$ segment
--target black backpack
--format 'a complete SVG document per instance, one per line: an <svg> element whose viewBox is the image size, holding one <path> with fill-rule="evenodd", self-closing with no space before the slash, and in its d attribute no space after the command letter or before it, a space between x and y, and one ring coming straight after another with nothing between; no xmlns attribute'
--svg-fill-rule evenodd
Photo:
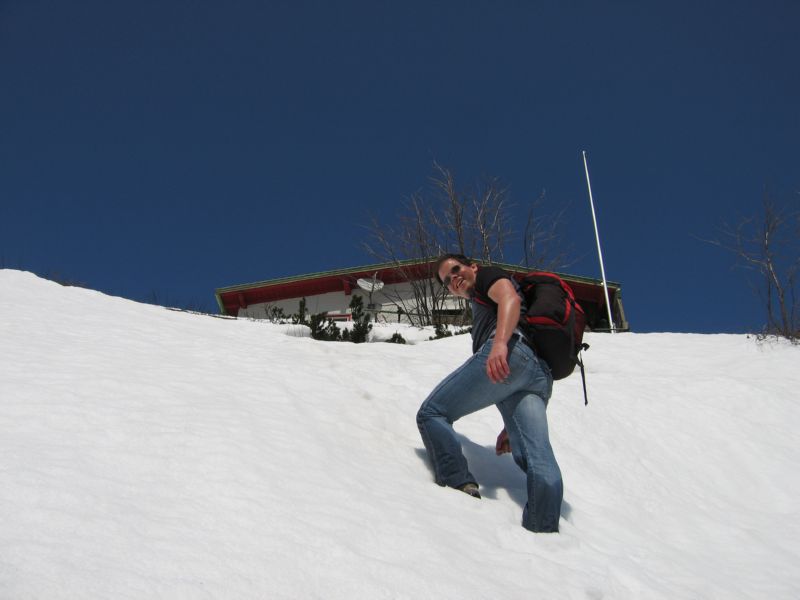
<svg viewBox="0 0 800 600"><path fill-rule="evenodd" d="M590 347L582 341L587 317L577 301L571 288L556 274L545 272L531 272L518 279L527 304L527 313L521 319L520 324L537 355L548 363L554 380L566 378L574 371L576 365L580 366L584 392L585 404L588 404L584 371L580 352Z"/></svg>

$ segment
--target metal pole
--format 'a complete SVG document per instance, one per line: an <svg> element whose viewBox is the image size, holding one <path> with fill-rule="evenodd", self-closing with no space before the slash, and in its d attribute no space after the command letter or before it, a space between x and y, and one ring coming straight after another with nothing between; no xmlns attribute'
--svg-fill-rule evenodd
<svg viewBox="0 0 800 600"><path fill-rule="evenodd" d="M616 328L613 320L609 298L608 289L605 273L598 228L590 181L586 151L582 151L587 183L592 215L596 237L597 246L606 304L607 308L610 327L612 333L616 333Z"/></svg>

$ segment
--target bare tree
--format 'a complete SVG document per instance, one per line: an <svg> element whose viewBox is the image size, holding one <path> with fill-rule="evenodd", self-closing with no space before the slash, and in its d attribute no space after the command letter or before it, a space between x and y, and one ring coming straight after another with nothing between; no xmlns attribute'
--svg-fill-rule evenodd
<svg viewBox="0 0 800 600"><path fill-rule="evenodd" d="M407 202L396 226L381 226L374 218L369 228L372 243L365 244L367 251L384 262L393 263L411 291L411 297L407 298L402 294L385 290L385 295L404 314L411 324L419 326L438 324L438 316L441 312L445 299L445 292L436 281L431 263L420 259L438 255L443 252L434 224L437 218L432 211L424 206L424 202L419 194L415 194Z"/></svg>
<svg viewBox="0 0 800 600"><path fill-rule="evenodd" d="M797 292L798 274L800 267L800 210L791 210L786 206L778 207L766 192L764 193L762 214L742 219L735 228L725 224L722 229L723 240L708 240L713 244L736 254L739 265L758 274L756 291L764 303L766 322L763 333L767 335L776 335L784 337L796 343L800 341L800 318Z"/></svg>
<svg viewBox="0 0 800 600"><path fill-rule="evenodd" d="M404 204L396 226L383 226L374 219L369 227L370 239L365 245L367 251L381 261L395 263L412 290L412 299L404 300L398 295L389 298L417 325L440 325L446 295L436 281L430 259L446 252L456 252L489 263L506 261L506 254L518 234L512 218L508 190L497 177L486 178L471 188L460 191L450 170L435 162L428 193L416 192ZM564 213L548 220L537 215L543 199L542 195L532 206L522 234L524 248L522 264L529 267L553 269L566 263L564 253L547 258L543 253L555 246L557 225ZM464 322L468 322L467 305L459 300ZM407 268L410 261L427 272Z"/></svg>

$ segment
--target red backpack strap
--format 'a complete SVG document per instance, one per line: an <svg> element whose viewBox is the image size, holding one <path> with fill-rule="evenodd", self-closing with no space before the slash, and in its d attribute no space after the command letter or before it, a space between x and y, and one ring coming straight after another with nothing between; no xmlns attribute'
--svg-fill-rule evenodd
<svg viewBox="0 0 800 600"><path fill-rule="evenodd" d="M472 300L473 300L479 304L489 307L491 307L491 303L485 299L479 294L475 293L472 298Z"/></svg>

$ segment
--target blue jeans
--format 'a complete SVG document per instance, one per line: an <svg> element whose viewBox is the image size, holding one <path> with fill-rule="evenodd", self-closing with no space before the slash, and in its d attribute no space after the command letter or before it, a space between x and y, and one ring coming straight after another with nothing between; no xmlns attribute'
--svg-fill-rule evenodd
<svg viewBox="0 0 800 600"><path fill-rule="evenodd" d="M432 462L436 481L439 485L457 488L467 483L477 483L469 470L459 442L452 427L453 422L462 417L495 404L501 413L510 442L514 461L526 473L528 498L523 514L522 524L525 528L537 532L557 532L563 493L561 473L550 444L546 416L546 407L552 391L552 377L549 369L516 334L509 342L508 362L511 373L506 381L495 384L487 377L486 364L494 339L488 340L475 355L441 382L424 401L417 414L417 424L429 457Z"/></svg>

